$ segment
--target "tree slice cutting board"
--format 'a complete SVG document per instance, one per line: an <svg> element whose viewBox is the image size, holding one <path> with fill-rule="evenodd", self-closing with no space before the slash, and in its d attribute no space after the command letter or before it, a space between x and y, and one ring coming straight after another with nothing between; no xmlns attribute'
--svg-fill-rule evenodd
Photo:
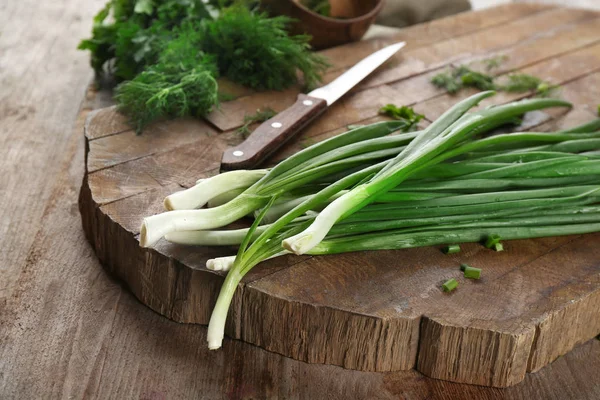
<svg viewBox="0 0 600 400"><path fill-rule="evenodd" d="M505 252L496 253L478 244L463 245L461 254L445 255L436 247L394 251L363 252L321 257L283 257L261 264L245 277L235 296L228 319L227 335L290 357L312 363L326 363L364 371L391 371L415 368L428 376L457 382L500 387L512 385L600 332L600 234L505 242ZM236 131L246 115L269 106L278 112L293 103L300 89L255 93L222 81L221 90L238 98L225 103L204 120L185 119L156 123L138 137L115 108L100 109L89 117L85 128L86 172L79 200L84 229L101 262L109 272L123 281L140 301L166 317L182 323L207 324L225 274L205 269L208 258L234 254L235 248L181 247L162 241L152 249L140 249L138 241L141 218L162 211L162 200L167 194L191 186L197 179L217 174L222 150L241 141ZM328 82L361 58L390 43L406 40L407 47L346 97L342 99L272 159L272 163L312 143L345 131L348 124L362 124L384 119L376 113L384 104L412 105L430 121L470 92L449 96L430 85L429 79L450 64L469 62L476 69L483 59L502 55L509 57L494 73L501 75L517 70L563 85L559 96L574 103L573 110L552 110L527 114L521 129L556 130L591 120L600 99L600 14L588 11L527 5L507 5L498 8L464 14L405 29L393 37L356 43L323 52L334 65L326 77ZM465 280L458 266L465 262L484 270L480 281ZM455 277L461 286L450 294L440 291L441 282ZM502 103L528 96L502 93L483 104Z"/></svg>

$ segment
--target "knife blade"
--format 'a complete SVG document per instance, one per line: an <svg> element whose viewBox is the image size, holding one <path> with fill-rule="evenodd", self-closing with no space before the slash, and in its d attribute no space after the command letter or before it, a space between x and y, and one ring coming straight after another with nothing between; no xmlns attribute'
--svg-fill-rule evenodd
<svg viewBox="0 0 600 400"><path fill-rule="evenodd" d="M404 41L380 49L363 59L330 83L307 94L300 94L293 105L260 125L247 139L238 146L225 150L222 159L221 168L226 170L250 168L257 166L326 110L330 106L406 45Z"/></svg>

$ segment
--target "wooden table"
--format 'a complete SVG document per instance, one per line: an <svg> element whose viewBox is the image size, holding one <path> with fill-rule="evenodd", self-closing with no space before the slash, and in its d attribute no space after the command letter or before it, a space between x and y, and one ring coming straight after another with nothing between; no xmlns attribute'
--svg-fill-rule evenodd
<svg viewBox="0 0 600 400"><path fill-rule="evenodd" d="M0 55L0 80L3 86L0 108L0 249L0 266L2 270L0 312L0 398L131 398L154 399L189 398L407 398L497 398L592 399L600 397L600 341L592 340L511 388L502 390L449 383L426 378L415 372L371 373L351 371L333 366L311 365L289 359L237 341L225 340L223 352L209 353L205 348L205 331L195 327L174 323L144 307L103 271L83 236L77 206L77 196L83 174L82 115L72 128L91 75L86 55L74 51L79 37L87 36L93 13L101 7L102 1L82 3L68 0L39 3L28 0L0 5ZM436 27L434 23L403 31L409 37ZM90 109L105 104L105 98L95 97L85 104ZM506 8L482 12L481 18L494 13L506 12Z"/></svg>

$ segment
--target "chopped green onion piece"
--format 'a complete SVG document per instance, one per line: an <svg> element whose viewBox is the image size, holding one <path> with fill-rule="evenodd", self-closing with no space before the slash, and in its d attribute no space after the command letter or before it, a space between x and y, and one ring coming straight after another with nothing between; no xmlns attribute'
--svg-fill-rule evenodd
<svg viewBox="0 0 600 400"><path fill-rule="evenodd" d="M480 279L481 275L481 269L468 266L464 269L464 277L470 279Z"/></svg>
<svg viewBox="0 0 600 400"><path fill-rule="evenodd" d="M448 292L450 292L457 288L458 284L458 282L454 279L452 278L445 282L442 286L443 291Z"/></svg>
<svg viewBox="0 0 600 400"><path fill-rule="evenodd" d="M460 246L457 244L452 244L454 245L450 245L445 248L444 249L444 253L447 254L452 254L459 253L461 250Z"/></svg>
<svg viewBox="0 0 600 400"><path fill-rule="evenodd" d="M500 236L496 234L492 234L486 239L485 246L487 248L491 248L496 246L496 244L500 243L501 238Z"/></svg>
<svg viewBox="0 0 600 400"><path fill-rule="evenodd" d="M504 251L504 249L502 243L496 243L494 246L494 250L498 252L503 251Z"/></svg>

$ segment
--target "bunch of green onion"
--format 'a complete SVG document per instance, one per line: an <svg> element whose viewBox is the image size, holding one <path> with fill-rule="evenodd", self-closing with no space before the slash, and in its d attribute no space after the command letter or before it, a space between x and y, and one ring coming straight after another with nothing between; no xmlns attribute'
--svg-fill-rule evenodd
<svg viewBox="0 0 600 400"><path fill-rule="evenodd" d="M397 249L446 244L482 241L491 235L499 235L504 240L587 233L600 230L600 119L566 131L550 133L532 132L484 135L499 127L517 121L524 113L549 107L570 107L568 102L552 99L530 99L468 112L481 101L495 93L490 91L477 94L456 104L423 131L398 134L404 123L400 121L382 122L357 128L304 149L270 169L228 172L198 182L195 187L171 195L165 199L165 207L170 211L146 218L142 224L140 244L146 248L164 237L171 242L190 245L237 245L238 255L208 260L208 269L228 271L209 324L208 339L210 349L221 347L227 314L234 293L243 276L263 260L291 253L319 255L365 250ZM216 230L246 216L254 216L254 223L248 229Z"/></svg>

